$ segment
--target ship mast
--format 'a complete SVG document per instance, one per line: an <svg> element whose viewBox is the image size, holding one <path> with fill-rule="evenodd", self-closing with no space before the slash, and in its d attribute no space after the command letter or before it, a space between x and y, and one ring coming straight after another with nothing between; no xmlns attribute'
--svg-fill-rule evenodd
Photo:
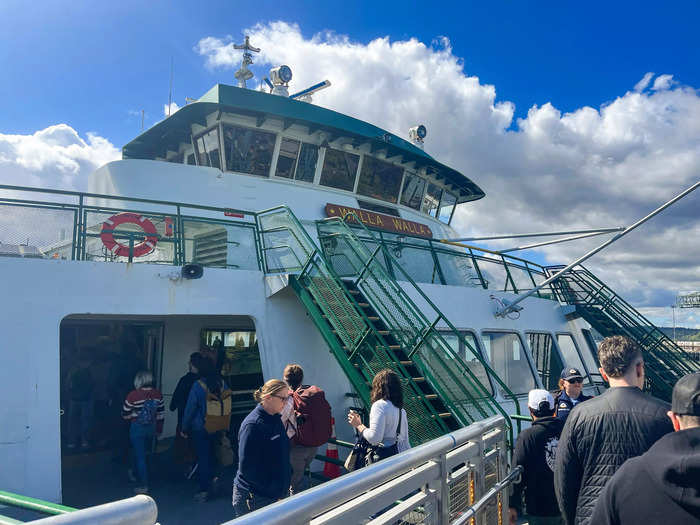
<svg viewBox="0 0 700 525"><path fill-rule="evenodd" d="M246 34L244 44L240 45L234 44L234 49L240 49L244 50L243 54L241 67L234 75L238 82L238 86L242 88L246 88L246 81L251 79L254 75L248 68L248 66L253 64L252 55L251 51L256 53L260 52L260 48L257 48L250 45L248 36Z"/></svg>

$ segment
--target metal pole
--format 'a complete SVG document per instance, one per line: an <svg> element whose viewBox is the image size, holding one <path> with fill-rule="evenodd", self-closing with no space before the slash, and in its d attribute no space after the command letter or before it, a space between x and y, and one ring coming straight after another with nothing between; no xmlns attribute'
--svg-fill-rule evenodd
<svg viewBox="0 0 700 525"><path fill-rule="evenodd" d="M606 233L623 230L623 227L618 227L614 228L605 228L582 230L576 230L556 232L543 232L519 234L510 234L494 236L480 237L470 237L450 239L443 239L440 241L458 242L488 240L507 239L514 238L537 237L546 236L567 235L590 233Z"/></svg>
<svg viewBox="0 0 700 525"><path fill-rule="evenodd" d="M589 237L611 233L611 231L604 231L602 232L596 232L577 235L572 236L559 239L552 240L534 244L516 247L500 251L501 254L515 251L529 249L543 246L571 241ZM621 231L625 229L622 227L613 229L612 231Z"/></svg>
<svg viewBox="0 0 700 525"><path fill-rule="evenodd" d="M676 341L676 324L675 311L676 305L674 304L672 305L671 305L673 317L673 338L674 344Z"/></svg>
<svg viewBox="0 0 700 525"><path fill-rule="evenodd" d="M516 305L557 279L563 274L575 266L581 263L602 250L639 226L682 198L696 189L700 186L700 180L675 197L646 216L613 237L601 245L573 262L557 273L526 293L520 296L513 302L495 313L496 317L503 317L513 310Z"/></svg>
<svg viewBox="0 0 700 525"><path fill-rule="evenodd" d="M102 525L155 525L157 518L157 505L150 496L140 495L134 497L67 513L38 520L31 522L40 525L86 525L98 523Z"/></svg>

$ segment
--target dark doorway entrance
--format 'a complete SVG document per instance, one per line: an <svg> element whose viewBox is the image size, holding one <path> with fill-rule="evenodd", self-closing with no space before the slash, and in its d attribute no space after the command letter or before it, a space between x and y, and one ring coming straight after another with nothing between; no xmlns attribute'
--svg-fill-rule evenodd
<svg viewBox="0 0 700 525"><path fill-rule="evenodd" d="M111 466L125 470L129 460L128 423L121 419L121 410L126 394L134 388L134 377L139 370L150 370L158 388L161 376L163 323L88 319L84 320L71 318L63 321L60 328L60 363L61 449L63 502L70 506L82 507L93 503L98 496L93 491L109 490L109 480L101 479L97 486L90 483L91 476Z"/></svg>

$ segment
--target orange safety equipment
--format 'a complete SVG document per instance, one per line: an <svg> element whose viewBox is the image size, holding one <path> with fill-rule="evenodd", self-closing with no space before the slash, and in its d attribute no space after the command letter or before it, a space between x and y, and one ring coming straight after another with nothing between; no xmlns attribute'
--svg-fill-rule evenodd
<svg viewBox="0 0 700 525"><path fill-rule="evenodd" d="M326 478L338 478L341 474L340 467L338 464L330 462L325 462L323 473ZM339 459L337 446L334 443L328 442L327 445L326 457L337 460ZM332 426L331 439L336 439L335 430L335 422L334 418L331 418L331 424Z"/></svg>

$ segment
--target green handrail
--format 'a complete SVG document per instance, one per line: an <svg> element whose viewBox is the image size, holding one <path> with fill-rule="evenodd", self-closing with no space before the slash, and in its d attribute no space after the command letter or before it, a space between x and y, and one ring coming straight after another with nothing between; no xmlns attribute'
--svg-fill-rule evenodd
<svg viewBox="0 0 700 525"><path fill-rule="evenodd" d="M400 272L406 277L408 281L418 292L421 296L457 336L481 363L485 369L499 384L507 395L513 399L516 410L519 414L519 405L517 399L507 386L501 381L499 377L454 326L416 284L404 269L395 260L385 247L359 219L354 213L348 213L342 218L329 218L317 222L318 225L342 222L347 230L348 234L358 241L360 240L352 231L347 223L347 219L352 217L359 228L364 230L371 241L377 243L387 260L392 262L394 267L398 267ZM484 387L458 355L451 352L455 359L470 376L472 381L482 392L487 398L492 394ZM406 296L408 303L413 311L414 315L422 316L427 326L430 324L413 302ZM370 258L366 260L361 273L365 272L372 259L376 257L378 250L374 251ZM450 348L437 330L432 329L444 348ZM498 404L494 403L495 407L507 418L509 417ZM384 271L383 267L379 265L380 271ZM319 237L323 236L319 228ZM354 254L361 259L363 258L356 253ZM387 295L391 300L391 294ZM351 244L351 249L355 251Z"/></svg>
<svg viewBox="0 0 700 525"><path fill-rule="evenodd" d="M0 504L25 509L36 512L49 515L57 515L64 514L76 511L77 509L70 507L45 501L39 499L4 491L0 491Z"/></svg>

